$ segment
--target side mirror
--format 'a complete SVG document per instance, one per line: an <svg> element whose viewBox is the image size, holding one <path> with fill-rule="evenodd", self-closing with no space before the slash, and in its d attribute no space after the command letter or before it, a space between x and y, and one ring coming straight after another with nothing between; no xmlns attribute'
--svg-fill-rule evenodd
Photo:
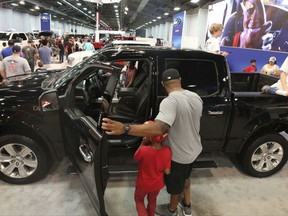
<svg viewBox="0 0 288 216"><path fill-rule="evenodd" d="M59 110L59 106L57 90L50 90L52 91L47 91L42 94L39 98L39 104L40 110L44 112L51 111Z"/></svg>

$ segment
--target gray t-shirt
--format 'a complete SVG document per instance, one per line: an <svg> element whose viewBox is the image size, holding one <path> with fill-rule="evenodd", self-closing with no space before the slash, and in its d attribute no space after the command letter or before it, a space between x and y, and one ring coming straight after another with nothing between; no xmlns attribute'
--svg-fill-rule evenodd
<svg viewBox="0 0 288 216"><path fill-rule="evenodd" d="M1 71L2 70L4 69L6 73L6 77L9 78L9 77L19 75L24 74L30 71L31 71L31 69L26 59L21 57L15 56L12 55L5 58L4 58L0 67Z"/></svg>
<svg viewBox="0 0 288 216"><path fill-rule="evenodd" d="M201 138L199 133L200 129L200 121L202 114L203 107L203 103L200 97L196 94L187 90L181 91L175 91L170 93L168 97L163 100L160 105L159 112L156 119L166 123L170 126L169 132L167 140L163 142L163 144L171 147L172 153L172 160L178 163L185 164L189 164L193 162L198 156L202 150Z"/></svg>
<svg viewBox="0 0 288 216"><path fill-rule="evenodd" d="M34 57L37 53L36 49L33 47L29 45L27 46L25 46L22 50L23 55L24 53L24 58L28 60L28 61L32 61L32 62L34 61Z"/></svg>

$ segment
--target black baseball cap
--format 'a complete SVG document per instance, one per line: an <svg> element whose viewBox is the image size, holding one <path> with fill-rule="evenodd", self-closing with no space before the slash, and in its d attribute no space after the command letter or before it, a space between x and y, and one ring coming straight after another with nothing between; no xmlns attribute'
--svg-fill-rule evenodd
<svg viewBox="0 0 288 216"><path fill-rule="evenodd" d="M180 76L178 70L176 69L170 68L172 69L169 69L165 70L162 74L162 80L163 82L172 80L176 79L180 79Z"/></svg>

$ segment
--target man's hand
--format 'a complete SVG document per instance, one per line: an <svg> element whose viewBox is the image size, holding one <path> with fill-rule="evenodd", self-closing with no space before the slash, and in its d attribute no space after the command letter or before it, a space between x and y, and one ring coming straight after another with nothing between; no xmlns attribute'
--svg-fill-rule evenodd
<svg viewBox="0 0 288 216"><path fill-rule="evenodd" d="M252 48L261 49L263 44L262 37L269 32L272 26L272 22L266 20L266 14L264 4L262 0L252 0L248 1L244 1L240 4L242 8L243 12L243 31L240 36L240 47L245 48Z"/></svg>
<svg viewBox="0 0 288 216"><path fill-rule="evenodd" d="M247 48L253 48L262 49L262 46L263 42L262 37L271 29L272 23L271 21L268 21L259 28L255 29L247 28L245 28L241 34L240 39L240 47Z"/></svg>
<svg viewBox="0 0 288 216"><path fill-rule="evenodd" d="M103 118L102 126L101 128L105 130L106 130L106 134L111 135L120 135L125 133L124 128L124 124L123 124L120 122L112 120L107 118Z"/></svg>

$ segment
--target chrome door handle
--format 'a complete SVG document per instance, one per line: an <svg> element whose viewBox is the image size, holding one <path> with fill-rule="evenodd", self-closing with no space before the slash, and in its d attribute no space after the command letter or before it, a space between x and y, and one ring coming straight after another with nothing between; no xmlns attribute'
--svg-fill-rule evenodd
<svg viewBox="0 0 288 216"><path fill-rule="evenodd" d="M84 160L84 161L89 163L92 162L92 155L93 155L91 151L89 150L88 149L85 145L81 145L80 147L79 145L79 150Z"/></svg>
<svg viewBox="0 0 288 216"><path fill-rule="evenodd" d="M208 111L208 114L211 115L223 115L223 111Z"/></svg>

